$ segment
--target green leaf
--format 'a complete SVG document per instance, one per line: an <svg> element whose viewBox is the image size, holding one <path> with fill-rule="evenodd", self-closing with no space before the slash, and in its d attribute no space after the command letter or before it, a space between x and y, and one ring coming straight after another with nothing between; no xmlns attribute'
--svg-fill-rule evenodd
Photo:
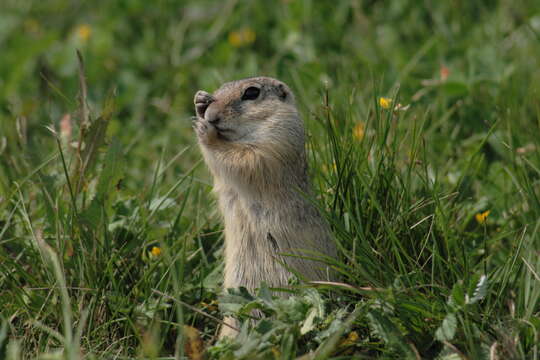
<svg viewBox="0 0 540 360"><path fill-rule="evenodd" d="M398 349L405 353L410 353L411 351L402 334L400 330L390 318L385 314L381 311L377 309L372 309L368 312L367 316L373 333L377 335L386 343L391 347Z"/></svg>
<svg viewBox="0 0 540 360"><path fill-rule="evenodd" d="M262 319L257 325L256 330L258 333L263 334L264 334L270 331L273 327L273 323L270 321L266 319Z"/></svg>
<svg viewBox="0 0 540 360"><path fill-rule="evenodd" d="M465 293L464 291L462 282L458 282L454 284L454 285L451 292L451 295L448 300L448 305L452 307L453 310L457 310L464 306L465 304Z"/></svg>
<svg viewBox="0 0 540 360"><path fill-rule="evenodd" d="M307 317L306 317L300 330L300 333L303 335L307 333L316 328L315 320L318 314L319 313L315 310L317 309L312 308L308 313Z"/></svg>
<svg viewBox="0 0 540 360"><path fill-rule="evenodd" d="M0 358L5 360L6 356L6 352L8 340L8 322L2 318L0 330Z"/></svg>
<svg viewBox="0 0 540 360"><path fill-rule="evenodd" d="M272 301L272 296L271 292L268 287L266 283L263 282L260 287L258 291L257 296L267 303L271 303Z"/></svg>
<svg viewBox="0 0 540 360"><path fill-rule="evenodd" d="M459 354L455 353L449 353L451 354L444 355L440 357L440 360L461 360L462 358Z"/></svg>
<svg viewBox="0 0 540 360"><path fill-rule="evenodd" d="M169 208L175 207L177 205L175 200L171 198L161 197L152 200L149 206L149 210L152 212L165 210Z"/></svg>
<svg viewBox="0 0 540 360"><path fill-rule="evenodd" d="M455 335L457 326L457 319L454 313L448 313L444 319L440 327L436 330L435 335L436 339L440 341L449 341L453 339Z"/></svg>
<svg viewBox="0 0 540 360"><path fill-rule="evenodd" d="M482 275L479 280L477 284L474 292L472 297L466 302L469 304L473 304L485 298L488 288L488 283L487 276L483 275Z"/></svg>
<svg viewBox="0 0 540 360"><path fill-rule="evenodd" d="M202 283L202 286L206 289L212 291L216 291L220 289L220 285L223 279L223 268L218 266L213 269L204 279Z"/></svg>
<svg viewBox="0 0 540 360"><path fill-rule="evenodd" d="M95 229L100 228L101 221L103 220L102 204L100 204L95 198L90 204L80 215L81 221L85 223L89 228Z"/></svg>
<svg viewBox="0 0 540 360"><path fill-rule="evenodd" d="M282 337L281 344L281 357L285 359L292 359L295 357L296 353L296 348L295 339L292 333L287 333Z"/></svg>
<svg viewBox="0 0 540 360"><path fill-rule="evenodd" d="M304 298L310 302L312 306L309 310L300 330L300 332L302 335L307 333L313 330L317 327L319 321L324 318L325 314L324 307L324 303L320 294L316 290L312 289L307 289Z"/></svg>
<svg viewBox="0 0 540 360"><path fill-rule="evenodd" d="M124 176L124 162L122 150L119 142L115 138L111 142L104 160L104 164L100 174L99 180L96 192L96 197L109 205L114 197L110 195L117 193L116 187L121 178Z"/></svg>
<svg viewBox="0 0 540 360"><path fill-rule="evenodd" d="M219 306L220 310L226 314L236 314L242 310L246 306L254 301L256 299L243 287L236 289L233 288L227 289L226 294L219 297Z"/></svg>

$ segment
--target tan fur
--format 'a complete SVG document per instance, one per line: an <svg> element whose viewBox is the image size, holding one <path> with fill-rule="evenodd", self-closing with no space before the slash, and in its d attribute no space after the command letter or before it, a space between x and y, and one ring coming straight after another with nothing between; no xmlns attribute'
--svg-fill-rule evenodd
<svg viewBox="0 0 540 360"><path fill-rule="evenodd" d="M296 107L293 94L285 84L275 79L264 77L257 77L226 83L212 95L203 91L196 92L195 99L197 117L194 124L199 144L205 160L214 177L214 190L218 196L220 209L223 215L225 226L225 288L234 288L242 286L254 291L263 281L272 287L286 287L291 276L288 268L299 273L307 280L327 280L332 278L331 272L324 263L292 256L286 254L314 257L318 255L336 257L336 250L327 225L314 206L309 202L310 190L306 163L304 126ZM242 100L242 95L249 86L261 89L258 98L254 100ZM225 336L234 334L225 326L221 335ZM233 323L233 319L226 319L228 323Z"/></svg>

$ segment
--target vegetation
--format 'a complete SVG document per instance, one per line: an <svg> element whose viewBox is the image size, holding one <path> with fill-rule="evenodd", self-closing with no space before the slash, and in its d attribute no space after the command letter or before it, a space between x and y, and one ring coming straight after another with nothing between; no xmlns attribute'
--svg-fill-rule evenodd
<svg viewBox="0 0 540 360"><path fill-rule="evenodd" d="M0 347L0 358L76 359L81 358L202 358L245 359L407 358L470 359L538 359L540 355L540 4L537 0L491 1L332 1L288 0L265 2L236 1L146 1L4 0L0 5ZM340 254L338 261L327 260L341 273L341 283L308 285L292 280L293 297L273 298L263 283L257 295L235 288L225 294L221 291L223 230L211 191L211 179L203 164L191 130L192 98L197 89L212 91L225 81L260 74L281 78L293 88L310 134L308 149L317 204L330 222ZM222 313L233 313L245 320L238 338L214 342ZM247 321L255 307L270 316L258 321Z"/></svg>

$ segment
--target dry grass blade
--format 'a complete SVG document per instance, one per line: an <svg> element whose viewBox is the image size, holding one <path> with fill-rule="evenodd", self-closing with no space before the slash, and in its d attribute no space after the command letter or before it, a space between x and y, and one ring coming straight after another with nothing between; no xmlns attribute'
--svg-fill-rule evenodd
<svg viewBox="0 0 540 360"><path fill-rule="evenodd" d="M323 286L332 286L354 291L369 292L376 291L380 291L384 290L380 288L368 287L360 287L340 282L328 281L310 281L309 283L316 286L318 285Z"/></svg>
<svg viewBox="0 0 540 360"><path fill-rule="evenodd" d="M83 186L86 173L91 169L95 161L99 148L104 145L106 131L114 109L114 93L108 95L102 115L93 121L91 120L87 102L88 88L86 80L84 62L82 54L77 50L77 54L79 65L79 110L80 114L79 133L79 138L77 142L76 163L74 181L75 185L75 196L79 194Z"/></svg>
<svg viewBox="0 0 540 360"><path fill-rule="evenodd" d="M80 89L79 100L81 119L80 125L81 129L88 126L89 120L89 113L87 101L87 86L85 72L84 60L81 51L77 50L78 65L79 79L79 85Z"/></svg>

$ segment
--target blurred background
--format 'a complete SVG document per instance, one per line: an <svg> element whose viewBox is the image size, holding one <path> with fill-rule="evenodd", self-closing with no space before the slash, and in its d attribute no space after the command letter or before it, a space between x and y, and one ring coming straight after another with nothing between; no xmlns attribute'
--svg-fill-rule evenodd
<svg viewBox="0 0 540 360"><path fill-rule="evenodd" d="M25 1L3 0L0 14L0 119L6 151L19 151L12 145L16 140L10 132L17 118L24 118L29 161L42 153L41 143L46 142L45 125L59 124L62 115L76 111L78 88L76 48L85 58L89 92L88 101L91 109L98 109L113 90L116 95L116 109L108 132L131 146L131 160L151 163L158 147L166 143L177 146L193 143L190 121L193 94L199 89L214 91L222 82L255 75L276 76L290 84L296 92L306 117L320 102L324 87L333 88L337 96L348 96L361 114L374 95L390 96L399 85L403 102L420 104L429 111L455 106L450 123L465 137L483 129L485 121L495 122L497 108L509 101L522 101L521 115L513 126L530 126L526 120L535 110L540 76L539 61L540 4L534 0L498 1L325 1L291 0L253 2L236 0L214 1L77 1L73 0ZM142 163L132 171L143 171ZM17 171L16 165L3 171ZM138 175L136 181L145 179L143 173Z"/></svg>

